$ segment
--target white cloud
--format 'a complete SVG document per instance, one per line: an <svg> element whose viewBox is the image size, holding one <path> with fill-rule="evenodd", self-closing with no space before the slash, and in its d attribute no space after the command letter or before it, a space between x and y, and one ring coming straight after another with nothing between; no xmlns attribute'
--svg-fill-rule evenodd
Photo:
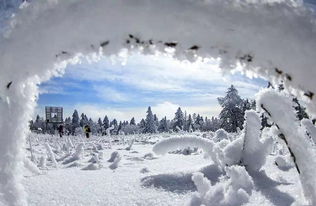
<svg viewBox="0 0 316 206"><path fill-rule="evenodd" d="M218 67L218 63L216 60L206 63L199 62L193 63L181 61L181 62L170 57L150 55L147 56L135 54L127 58L125 65L123 65L119 62L112 62L108 59L105 58L100 62L93 65L83 64L81 69L75 68L74 67L68 71L69 77L80 79L95 81L101 81L105 80L110 81L118 81L144 90L161 91L165 90L172 91L195 91L195 88L187 86L189 82L196 81L202 83L216 81L223 79L221 71Z"/></svg>
<svg viewBox="0 0 316 206"><path fill-rule="evenodd" d="M176 111L180 105L179 105L169 102L165 101L167 102L160 103L152 107L153 114L154 113L158 115L156 116L160 119L166 116L168 120L169 119L173 119Z"/></svg>
<svg viewBox="0 0 316 206"><path fill-rule="evenodd" d="M120 57L103 58L100 62L90 65L86 62L80 66L76 65L66 71L66 75L71 78L84 80L97 81L109 81L115 83L119 82L135 88L147 91L172 92L188 92L192 93L211 92L218 95L223 95L227 88L233 83L238 89L243 90L242 93L251 96L261 87L250 81L239 80L230 74L223 75L222 71L219 67L219 61L214 59L203 62L199 61L195 63L184 61L179 61L167 56L159 55L148 55L132 54L125 59L124 65L119 61Z"/></svg>
<svg viewBox="0 0 316 206"><path fill-rule="evenodd" d="M108 101L115 102L125 102L129 100L128 95L109 87L101 86L96 86L96 85L92 88L95 90L96 94L98 97Z"/></svg>

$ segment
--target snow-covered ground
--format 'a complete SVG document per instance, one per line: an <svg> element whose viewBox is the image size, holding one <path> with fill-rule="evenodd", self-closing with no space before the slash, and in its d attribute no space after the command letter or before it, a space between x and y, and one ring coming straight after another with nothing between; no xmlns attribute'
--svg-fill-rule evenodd
<svg viewBox="0 0 316 206"><path fill-rule="evenodd" d="M192 180L192 173L200 171L214 184L220 181L222 174L209 158L205 158L201 150L193 151L188 155L184 155L180 150L160 156L153 153L153 143L169 136L179 136L179 134L169 135L148 135L147 142L143 142L144 135L137 137L130 150L126 149L136 136L129 136L121 137L110 145L106 141L108 137L98 137L94 136L88 141L82 137L69 137L70 141L65 137L31 134L33 159L41 169L39 174L34 170L25 169L23 183L28 194L29 205L155 205L184 205L190 202L193 193L197 189ZM266 163L260 172L250 173L254 182L254 189L247 205L274 205L281 206L290 205L296 200L302 201L303 197L298 174L293 166L279 168L275 163L276 156L269 155ZM72 154L69 150L74 151L82 142L84 150L76 161L70 161L72 157L62 158L67 154ZM41 159L42 155L46 160L47 148L45 142L49 145L57 161L57 168L48 157L46 164ZM116 167L111 167L113 163L108 161L115 150L121 158L116 158L117 154L114 154L112 160L118 159ZM26 152L29 159L31 159L30 145L27 144ZM97 156L96 163L91 166L89 161L93 156ZM201 137L200 132L193 135Z"/></svg>

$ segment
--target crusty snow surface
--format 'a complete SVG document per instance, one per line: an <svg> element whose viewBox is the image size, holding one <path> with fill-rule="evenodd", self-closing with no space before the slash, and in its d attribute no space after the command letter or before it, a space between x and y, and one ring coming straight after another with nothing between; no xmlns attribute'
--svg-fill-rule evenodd
<svg viewBox="0 0 316 206"><path fill-rule="evenodd" d="M38 157L46 153L44 142L50 142L55 153L59 165L56 169L49 159L45 168L41 169L42 175L34 174L25 168L23 183L28 194L28 205L35 205L121 205L186 205L189 201L193 193L196 189L194 184L191 179L192 173L199 171L206 171L212 173L211 165L208 170L204 168L212 164L211 159L205 159L202 151L198 151L188 155L184 155L179 152L169 153L163 156L157 156L152 152L153 144L136 141L130 150L125 150L129 143L123 144L112 144L112 148L107 148L105 142L98 152L103 152L103 157L99 162L96 170L81 170L90 164L89 161L96 150L82 138L72 142L77 145L81 142L85 143L83 156L77 162L77 167L68 167L72 163L63 165L58 159L59 153L54 146L53 142L62 142L58 136L45 136L41 141L41 135L33 135L33 150L34 156ZM270 155L263 169L266 172L251 174L254 180L255 188L247 205L275 205L279 206L290 205L296 200L300 200L303 198L298 176L294 168L282 171L274 163L275 156ZM108 161L114 151L117 151L121 157L117 168L113 170L108 167L113 163ZM100 137L91 137L90 142L94 141ZM30 158L30 152L27 146L26 153ZM154 141L160 140L158 136ZM215 174L209 174L209 176L214 176Z"/></svg>

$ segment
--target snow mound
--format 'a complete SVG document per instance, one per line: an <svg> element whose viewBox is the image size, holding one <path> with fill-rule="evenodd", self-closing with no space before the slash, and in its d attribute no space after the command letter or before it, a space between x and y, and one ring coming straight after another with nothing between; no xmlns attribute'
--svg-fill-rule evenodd
<svg viewBox="0 0 316 206"><path fill-rule="evenodd" d="M112 164L109 165L109 168L113 170L117 169L119 165L119 163L121 160L121 155L120 157L119 152L115 157Z"/></svg>
<svg viewBox="0 0 316 206"><path fill-rule="evenodd" d="M81 169L84 170L96 170L100 169L100 166L99 165L94 163L90 163L90 164L83 168Z"/></svg>
<svg viewBox="0 0 316 206"><path fill-rule="evenodd" d="M119 155L120 154L116 151L115 150L112 154L111 152L111 156L109 160L107 161L110 162L114 162L115 160Z"/></svg>
<svg viewBox="0 0 316 206"><path fill-rule="evenodd" d="M219 142L225 139L228 140L230 140L229 135L224 129L218 129L215 133L215 134L213 138L215 142Z"/></svg>
<svg viewBox="0 0 316 206"><path fill-rule="evenodd" d="M140 173L144 173L142 174L146 173L149 173L150 172L148 168L144 167L146 168L142 168L140 171Z"/></svg>
<svg viewBox="0 0 316 206"><path fill-rule="evenodd" d="M77 161L75 161L66 166L68 168L78 167L82 167L83 165L83 164Z"/></svg>
<svg viewBox="0 0 316 206"><path fill-rule="evenodd" d="M153 153L146 153L143 157L144 159L149 160L157 159L157 157L155 157Z"/></svg>
<svg viewBox="0 0 316 206"><path fill-rule="evenodd" d="M194 136L192 137L175 137L164 139L155 144L153 148L153 152L159 155L163 155L169 152L169 151L173 151L179 149L179 148L184 149L188 148L189 147L194 147L201 148L208 156L213 157L214 157L213 153L213 149L214 143L210 140Z"/></svg>

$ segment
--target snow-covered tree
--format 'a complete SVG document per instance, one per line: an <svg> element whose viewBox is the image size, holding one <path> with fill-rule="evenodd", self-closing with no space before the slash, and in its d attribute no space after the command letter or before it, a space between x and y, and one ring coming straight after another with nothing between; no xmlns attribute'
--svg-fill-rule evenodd
<svg viewBox="0 0 316 206"><path fill-rule="evenodd" d="M76 110L74 110L74 112L72 116L72 134L74 134L77 127L80 127L79 118L78 111Z"/></svg>
<svg viewBox="0 0 316 206"><path fill-rule="evenodd" d="M160 119L158 130L160 132L168 132L169 130L168 121L167 123L167 119L165 116L161 121Z"/></svg>
<svg viewBox="0 0 316 206"><path fill-rule="evenodd" d="M195 119L193 126L194 130L201 130L204 123L203 117L198 114Z"/></svg>
<svg viewBox="0 0 316 206"><path fill-rule="evenodd" d="M189 132L193 130L193 120L191 114L189 114L188 119L186 122L185 127L185 131L188 131Z"/></svg>
<svg viewBox="0 0 316 206"><path fill-rule="evenodd" d="M212 117L210 121L211 121L211 131L215 132L216 131L220 128L221 124L219 119L215 117Z"/></svg>
<svg viewBox="0 0 316 206"><path fill-rule="evenodd" d="M105 134L105 131L110 127L110 123L108 118L109 117L105 116L102 123L102 130L103 132L101 133Z"/></svg>
<svg viewBox="0 0 316 206"><path fill-rule="evenodd" d="M98 134L102 133L102 126L103 124L101 118L98 118L97 127L97 133L100 133Z"/></svg>
<svg viewBox="0 0 316 206"><path fill-rule="evenodd" d="M237 132L237 128L238 128L242 129L243 127L244 118L243 113L243 101L239 95L237 90L232 84L231 87L227 89L226 96L224 97L218 98L218 102L222 107L223 108L219 115L221 122L221 127L227 131L228 132Z"/></svg>
<svg viewBox="0 0 316 206"><path fill-rule="evenodd" d="M140 123L138 124L141 131L142 133L145 127L146 123L144 119L141 119Z"/></svg>
<svg viewBox="0 0 316 206"><path fill-rule="evenodd" d="M98 130L98 124L94 122L91 118L89 118L88 122L89 128L90 126L91 132L92 134L96 134Z"/></svg>
<svg viewBox="0 0 316 206"><path fill-rule="evenodd" d="M156 127L154 119L154 116L151 110L151 108L149 105L147 112L147 114L145 122L145 127L143 131L143 133L155 133L156 131Z"/></svg>
<svg viewBox="0 0 316 206"><path fill-rule="evenodd" d="M72 121L70 117L67 117L65 120L64 124L65 132L66 134L70 134L72 131Z"/></svg>
<svg viewBox="0 0 316 206"><path fill-rule="evenodd" d="M157 129L159 125L159 121L158 118L156 114L154 114L154 122Z"/></svg>
<svg viewBox="0 0 316 206"><path fill-rule="evenodd" d="M179 107L176 112L175 115L173 126L173 130L176 131L178 130L178 128L182 130L184 129L184 115L180 107Z"/></svg>
<svg viewBox="0 0 316 206"><path fill-rule="evenodd" d="M130 124L131 125L136 125L135 118L133 117L130 121L129 125Z"/></svg>
<svg viewBox="0 0 316 206"><path fill-rule="evenodd" d="M89 124L89 121L87 116L83 113L81 115L80 124L81 128L82 127Z"/></svg>
<svg viewBox="0 0 316 206"><path fill-rule="evenodd" d="M139 126L130 124L129 124L122 126L121 132L122 130L124 133L125 134L134 134L138 133L140 129Z"/></svg>
<svg viewBox="0 0 316 206"><path fill-rule="evenodd" d="M111 130L111 134L117 134L118 130L118 123L116 119L114 118L110 123L110 127L113 127L113 130Z"/></svg>

